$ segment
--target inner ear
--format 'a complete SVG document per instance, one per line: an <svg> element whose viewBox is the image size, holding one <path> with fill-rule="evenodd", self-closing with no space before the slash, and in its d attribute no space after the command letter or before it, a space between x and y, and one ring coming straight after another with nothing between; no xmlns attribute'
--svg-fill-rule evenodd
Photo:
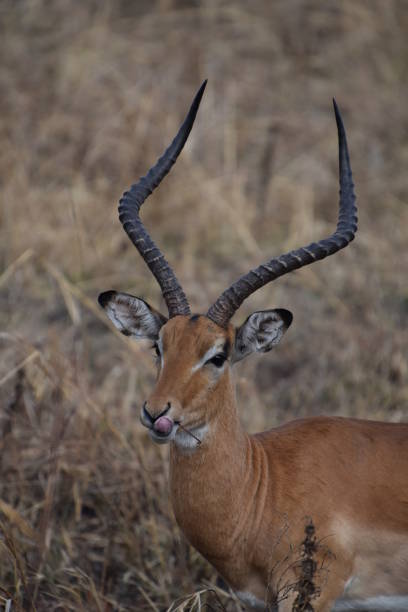
<svg viewBox="0 0 408 612"><path fill-rule="evenodd" d="M167 322L167 318L143 300L130 294L113 291L108 291L99 295L98 300L99 303L105 311L108 317L119 331L125 335L134 337L138 339L149 339L154 341L158 339L160 328Z"/></svg>
<svg viewBox="0 0 408 612"><path fill-rule="evenodd" d="M250 315L241 327L237 328L232 358L233 363L239 361L248 355L254 352L267 352L280 342L282 337L289 327L293 319L293 315L290 311L283 309L273 309L269 310L256 312Z"/></svg>

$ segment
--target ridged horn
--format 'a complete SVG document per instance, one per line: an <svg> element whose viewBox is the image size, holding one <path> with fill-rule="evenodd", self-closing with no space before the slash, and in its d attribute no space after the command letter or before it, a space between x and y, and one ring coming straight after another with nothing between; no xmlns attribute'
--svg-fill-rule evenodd
<svg viewBox="0 0 408 612"><path fill-rule="evenodd" d="M145 176L124 193L119 203L119 218L126 232L155 277L160 287L171 318L177 315L190 315L190 308L186 297L172 269L159 249L150 237L139 216L140 208L146 199L160 183L170 170L184 146L192 128L204 91L207 81L204 81L196 95L185 119L172 143Z"/></svg>
<svg viewBox="0 0 408 612"><path fill-rule="evenodd" d="M245 299L258 289L270 282L283 275L333 254L345 247L353 240L357 229L357 208L345 130L338 106L333 98L334 111L338 130L339 159L340 196L338 220L336 230L330 237L309 245L274 258L261 265L242 276L220 295L216 301L207 312L207 317L222 327L226 327L229 321Z"/></svg>

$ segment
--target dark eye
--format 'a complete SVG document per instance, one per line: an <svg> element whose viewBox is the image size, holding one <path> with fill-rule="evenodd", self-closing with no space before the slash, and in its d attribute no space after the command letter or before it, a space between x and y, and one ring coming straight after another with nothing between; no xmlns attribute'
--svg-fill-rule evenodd
<svg viewBox="0 0 408 612"><path fill-rule="evenodd" d="M219 368L223 365L227 358L226 354L220 353L216 355L207 362L212 364Z"/></svg>
<svg viewBox="0 0 408 612"><path fill-rule="evenodd" d="M157 358L161 358L161 355L160 350L157 344L158 343L154 343L152 347L154 350Z"/></svg>

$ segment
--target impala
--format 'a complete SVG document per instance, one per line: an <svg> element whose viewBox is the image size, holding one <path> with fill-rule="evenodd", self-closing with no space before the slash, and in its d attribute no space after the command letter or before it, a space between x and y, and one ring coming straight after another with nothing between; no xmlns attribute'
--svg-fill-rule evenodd
<svg viewBox="0 0 408 612"><path fill-rule="evenodd" d="M246 273L223 292L205 314L192 314L186 297L172 269L147 232L139 216L140 207L172 167L188 138L207 82L202 84L174 141L157 162L119 201L119 218L127 234L158 281L169 313L167 318L140 298L110 290L99 295L99 302L114 325L127 336L151 339L157 355L158 375L156 386L141 408L141 420L155 443L170 443L170 494L176 520L189 541L218 571L248 607L291 610L295 593L281 600L282 585L296 584L301 566L294 558L304 537L305 521L312 519L320 545L316 554L320 569L315 578L321 595L314 601L315 610L330 610L335 600L345 591L356 596L372 596L378 593L408 593L408 425L334 417L303 418L255 435L246 434L238 417L231 366L252 353L269 351L280 341L292 322L292 314L283 308L253 312L239 328L229 322L247 296L276 278L339 251L353 240L357 227L357 213L345 131L338 107L334 101L339 144L340 201L337 229L330 237L272 259Z"/></svg>

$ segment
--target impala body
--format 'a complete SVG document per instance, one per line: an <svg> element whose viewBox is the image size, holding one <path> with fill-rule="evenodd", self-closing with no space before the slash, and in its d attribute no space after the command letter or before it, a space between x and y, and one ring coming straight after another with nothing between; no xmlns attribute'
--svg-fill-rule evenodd
<svg viewBox="0 0 408 612"><path fill-rule="evenodd" d="M119 212L123 226L160 284L170 314L167 318L138 297L107 290L98 300L114 324L126 335L152 340L157 354L158 376L156 387L141 409L141 420L156 443L170 443L170 489L175 518L188 539L215 567L249 608L291 610L301 575L300 555L306 522L313 521L317 535L314 610L330 610L335 600L345 592L360 597L382 594L408 594L408 425L332 417L320 417L295 421L263 433L250 436L242 428L237 412L232 365L254 352L267 352L277 345L293 320L289 310L272 309L254 313L237 329L229 321L246 297L275 278L340 250L353 239L357 227L356 207L345 132L336 104L335 109L339 137L340 187L339 219L335 233L328 238L273 259L244 275L222 294L205 315L191 314L187 299L169 265L151 239L138 216L141 204L172 167L190 132L205 88L203 83L173 143L155 165L120 201Z"/></svg>

